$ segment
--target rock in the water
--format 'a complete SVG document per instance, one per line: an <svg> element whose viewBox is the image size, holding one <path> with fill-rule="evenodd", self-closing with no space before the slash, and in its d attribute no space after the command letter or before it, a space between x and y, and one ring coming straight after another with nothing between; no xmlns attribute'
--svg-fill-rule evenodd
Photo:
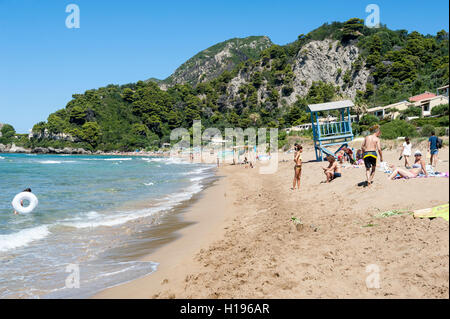
<svg viewBox="0 0 450 319"><path fill-rule="evenodd" d="M49 149L42 147L37 147L38 148L34 148L32 151L32 153L41 154L47 154L49 153Z"/></svg>

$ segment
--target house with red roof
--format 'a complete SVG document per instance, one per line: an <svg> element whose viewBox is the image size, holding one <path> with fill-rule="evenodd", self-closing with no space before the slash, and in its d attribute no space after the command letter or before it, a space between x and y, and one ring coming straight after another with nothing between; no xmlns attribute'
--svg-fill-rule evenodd
<svg viewBox="0 0 450 319"><path fill-rule="evenodd" d="M415 96L410 97L409 100L411 102L418 102L426 99L430 99L436 96L436 94L427 91L423 93Z"/></svg>
<svg viewBox="0 0 450 319"><path fill-rule="evenodd" d="M449 100L448 96L438 95L435 94L430 92L424 92L424 93L414 96L413 96L408 99L411 103L414 106L423 108L422 109L422 115L425 116L430 116L431 114L431 110L436 106L443 104L448 104Z"/></svg>

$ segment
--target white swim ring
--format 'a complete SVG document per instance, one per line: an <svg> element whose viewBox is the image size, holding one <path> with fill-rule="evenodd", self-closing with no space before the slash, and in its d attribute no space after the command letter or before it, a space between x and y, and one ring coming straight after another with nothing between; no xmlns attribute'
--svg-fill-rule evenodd
<svg viewBox="0 0 450 319"><path fill-rule="evenodd" d="M36 196L33 193L29 192L21 192L15 196L12 202L12 205L15 210L20 213L25 214L30 213L36 208L38 204L38 200ZM25 200L29 201L29 205L27 206L22 206L21 201Z"/></svg>

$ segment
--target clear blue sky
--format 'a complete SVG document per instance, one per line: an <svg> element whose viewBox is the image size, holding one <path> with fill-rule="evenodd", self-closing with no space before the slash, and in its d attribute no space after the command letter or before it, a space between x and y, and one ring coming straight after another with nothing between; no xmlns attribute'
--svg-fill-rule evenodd
<svg viewBox="0 0 450 319"><path fill-rule="evenodd" d="M26 133L36 123L46 119L50 113L64 107L74 93L82 93L86 90L112 84L124 84L154 77L163 79L171 74L179 65L198 52L216 43L235 37L244 37L252 35L268 35L276 44L285 44L296 39L299 34L308 32L326 22L343 21L353 17L365 18L368 14L364 11L367 4L374 3L380 6L381 22L391 28L433 34L442 29L449 30L449 1L405 1L302 1L298 0L260 1L242 0L212 1L181 0L177 1L129 0L0 0L0 122L12 124L19 133ZM68 14L64 10L69 3L77 4L80 9L80 29L67 29L64 23Z"/></svg>

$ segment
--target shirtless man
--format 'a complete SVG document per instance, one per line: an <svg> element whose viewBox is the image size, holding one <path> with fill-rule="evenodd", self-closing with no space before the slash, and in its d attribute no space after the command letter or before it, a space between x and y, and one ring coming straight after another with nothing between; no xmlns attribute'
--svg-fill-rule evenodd
<svg viewBox="0 0 450 319"><path fill-rule="evenodd" d="M335 179L339 177L341 177L341 168L334 156L329 155L328 154L327 159L329 163L328 167L323 167L324 173L325 174L327 179L326 182L328 183Z"/></svg>
<svg viewBox="0 0 450 319"><path fill-rule="evenodd" d="M375 125L371 130L372 134L365 137L364 141L361 147L363 154L363 158L366 169L367 186L370 186L373 182L374 175L376 170L377 152L378 151L380 157L380 161L383 162L383 158L382 154L380 141L379 137L381 133L379 126Z"/></svg>

